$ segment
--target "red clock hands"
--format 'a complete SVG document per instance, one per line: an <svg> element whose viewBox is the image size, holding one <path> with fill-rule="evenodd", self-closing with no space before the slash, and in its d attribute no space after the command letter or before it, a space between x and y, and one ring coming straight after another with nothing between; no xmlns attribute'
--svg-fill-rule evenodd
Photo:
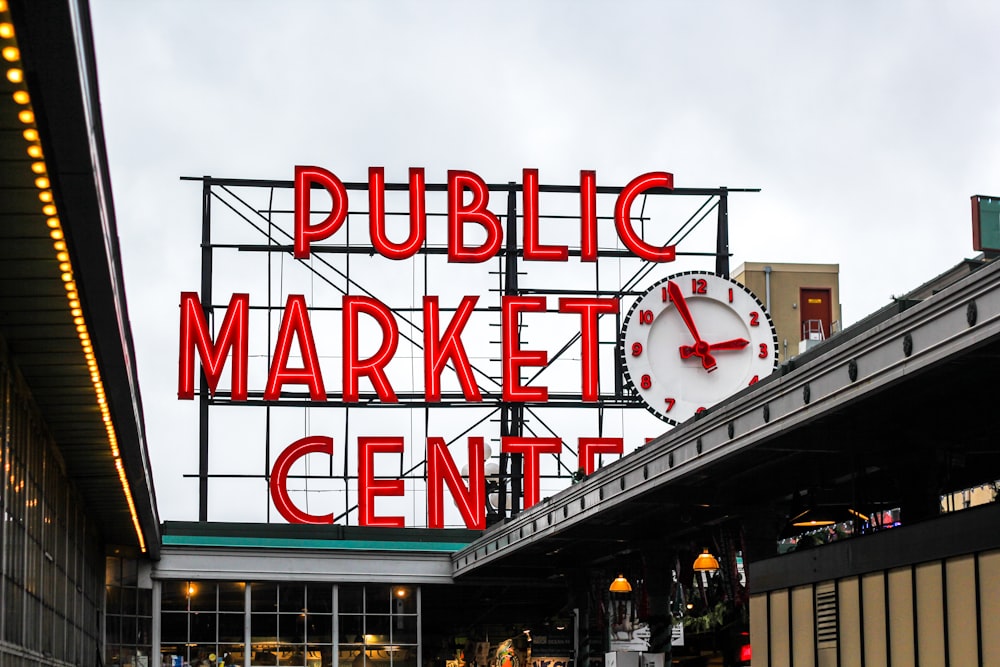
<svg viewBox="0 0 1000 667"><path fill-rule="evenodd" d="M698 332L685 299L681 290L674 281L667 281L667 293L694 339L694 346L682 346L681 351L682 358L687 358L691 356L697 356L701 359L703 368L709 372L715 370L717 366L715 359L710 353L711 346L702 339ZM685 355L685 349L690 350L690 354Z"/></svg>

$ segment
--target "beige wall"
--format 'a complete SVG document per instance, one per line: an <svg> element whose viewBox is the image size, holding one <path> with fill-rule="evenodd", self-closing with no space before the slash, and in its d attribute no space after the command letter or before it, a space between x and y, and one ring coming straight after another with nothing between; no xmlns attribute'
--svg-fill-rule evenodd
<svg viewBox="0 0 1000 667"><path fill-rule="evenodd" d="M881 665L889 667L975 666L1000 667L1000 550L992 550L804 586L755 594L751 598L751 638L754 665L803 667ZM816 594L836 590L836 640L817 641Z"/></svg>
<svg viewBox="0 0 1000 667"><path fill-rule="evenodd" d="M842 319L839 292L839 264L808 264L747 262L738 266L732 274L733 278L746 286L764 303L774 322L778 337L779 357L780 362L798 354L801 331L799 304L799 288L826 288L831 290L833 330L839 330ZM764 267L770 267L770 303L768 303L767 274Z"/></svg>

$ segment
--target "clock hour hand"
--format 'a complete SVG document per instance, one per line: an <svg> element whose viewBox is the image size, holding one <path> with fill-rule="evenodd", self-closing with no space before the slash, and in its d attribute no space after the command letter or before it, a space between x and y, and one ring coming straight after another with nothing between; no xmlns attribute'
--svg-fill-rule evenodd
<svg viewBox="0 0 1000 667"><path fill-rule="evenodd" d="M739 350L745 348L749 343L748 339L738 338L720 342L708 344L708 351L725 350ZM682 358L688 358L693 355L697 354L696 350L694 346L681 346L680 351Z"/></svg>
<svg viewBox="0 0 1000 667"><path fill-rule="evenodd" d="M697 356L701 359L704 370L710 372L716 369L716 362L714 358L709 352L710 346L702 340L695 325L687 303L679 286L674 281L667 281L667 291L670 299L674 304L683 321L694 339L694 345L681 347L681 358L687 358L691 356ZM690 349L690 354L684 355L685 348Z"/></svg>

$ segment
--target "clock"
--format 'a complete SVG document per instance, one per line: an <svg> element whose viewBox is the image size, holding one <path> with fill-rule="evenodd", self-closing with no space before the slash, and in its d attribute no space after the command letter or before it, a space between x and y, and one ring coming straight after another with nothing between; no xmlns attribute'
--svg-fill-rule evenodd
<svg viewBox="0 0 1000 667"><path fill-rule="evenodd" d="M777 366L778 356L776 332L773 323L760 300L741 283L713 273L684 271L656 283L637 299L624 319L620 350L626 379L651 413L669 423L678 424L747 386L754 384L770 374Z"/></svg>

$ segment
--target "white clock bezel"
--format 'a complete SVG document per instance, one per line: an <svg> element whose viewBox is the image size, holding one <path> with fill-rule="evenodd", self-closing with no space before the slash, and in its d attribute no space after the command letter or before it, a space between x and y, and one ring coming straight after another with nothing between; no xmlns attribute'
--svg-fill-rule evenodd
<svg viewBox="0 0 1000 667"><path fill-rule="evenodd" d="M699 271L687 271L668 276L653 285L636 300L623 321L620 350L625 379L650 412L668 423L676 425L772 373L778 366L777 333L764 305L748 288L734 280L714 273ZM706 344L726 342L744 346L738 349L699 348L701 353L694 352L694 336L667 292L670 281L674 282L686 303L697 332ZM642 347L637 355L633 347L637 342Z"/></svg>

